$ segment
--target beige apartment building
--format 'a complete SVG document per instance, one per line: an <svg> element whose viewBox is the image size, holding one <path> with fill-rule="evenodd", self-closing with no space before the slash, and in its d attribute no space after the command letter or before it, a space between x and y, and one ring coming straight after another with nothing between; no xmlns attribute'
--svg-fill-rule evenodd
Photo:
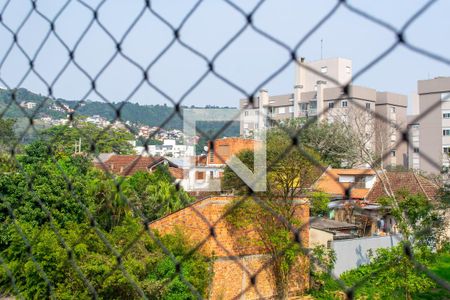
<svg viewBox="0 0 450 300"><path fill-rule="evenodd" d="M413 101L414 110L412 115L408 116L409 136L410 143L408 149L409 163L411 168L418 169L430 174L439 174L442 168L450 166L449 154L450 152L450 77L439 77L432 79L418 81L418 98Z"/></svg>
<svg viewBox="0 0 450 300"><path fill-rule="evenodd" d="M407 166L407 145L402 140L400 128L406 128L407 122L406 116L407 96L388 92L378 92L374 89L365 87L352 85L352 61L341 57L310 62L306 62L302 58L297 65L295 73L295 83L293 93L271 96L267 90L262 89L252 105L247 99L240 99L241 114L240 123L240 134L245 137L251 136L257 131L271 126L276 122L300 117L311 118L332 122L339 120L346 124L354 131L358 131L361 136L369 140L367 146L370 151L383 152L382 166L389 166L396 165ZM348 85L348 94L344 93L343 86Z"/></svg>

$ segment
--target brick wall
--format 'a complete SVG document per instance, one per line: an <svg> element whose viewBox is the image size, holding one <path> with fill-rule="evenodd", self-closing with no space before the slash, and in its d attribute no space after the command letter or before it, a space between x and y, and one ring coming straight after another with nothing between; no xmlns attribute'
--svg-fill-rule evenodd
<svg viewBox="0 0 450 300"><path fill-rule="evenodd" d="M256 232L249 227L239 233L231 232L228 222L222 217L228 204L235 199L234 197L214 196L199 201L190 206L169 215L150 224L150 228L162 234L171 233L178 227L184 231L194 245L203 243L199 250L205 255L215 258L213 265L214 274L210 292L210 299L230 299L240 295L246 299L258 299L258 293L266 298L274 295L274 286L270 267L263 270L256 277L256 282L253 286L250 281L251 276L264 265L269 257L260 248L242 243L239 239L246 238L256 238ZM305 288L304 284L308 282L309 266L307 260L303 259L298 262L292 285L292 290L301 290ZM308 222L309 217L309 205L304 201L298 199L295 214L300 221ZM305 226L301 232L303 246L308 247L309 228ZM210 225L214 225L214 230L210 230ZM248 270L249 274L243 270L242 266Z"/></svg>
<svg viewBox="0 0 450 300"><path fill-rule="evenodd" d="M262 142L251 139L235 138L222 138L214 141L214 145L212 148L210 142L208 143L208 147L207 164L224 164L231 156L235 155L244 150L254 150L254 146L258 147L258 146Z"/></svg>

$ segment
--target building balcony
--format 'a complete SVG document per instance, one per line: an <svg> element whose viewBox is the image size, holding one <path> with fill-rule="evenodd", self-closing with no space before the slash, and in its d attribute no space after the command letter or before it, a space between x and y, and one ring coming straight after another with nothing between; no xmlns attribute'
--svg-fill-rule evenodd
<svg viewBox="0 0 450 300"><path fill-rule="evenodd" d="M301 110L299 114L301 118L302 117L306 117L315 116L317 115L317 110L315 109L311 109L307 110Z"/></svg>

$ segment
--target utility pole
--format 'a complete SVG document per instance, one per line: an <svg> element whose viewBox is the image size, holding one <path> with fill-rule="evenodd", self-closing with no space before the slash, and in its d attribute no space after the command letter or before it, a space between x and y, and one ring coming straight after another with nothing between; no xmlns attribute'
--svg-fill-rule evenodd
<svg viewBox="0 0 450 300"><path fill-rule="evenodd" d="M323 39L321 39L321 44L320 48L321 54L321 60L323 60Z"/></svg>

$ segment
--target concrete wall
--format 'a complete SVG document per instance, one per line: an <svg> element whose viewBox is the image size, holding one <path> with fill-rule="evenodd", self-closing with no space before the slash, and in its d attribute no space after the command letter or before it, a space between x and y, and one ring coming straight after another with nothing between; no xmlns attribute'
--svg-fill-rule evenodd
<svg viewBox="0 0 450 300"><path fill-rule="evenodd" d="M388 248L396 245L400 241L400 237L392 235L390 236L361 238L355 239L332 241L331 246L336 254L336 263L333 271L334 275L338 276L344 272L356 268L361 265L369 263L369 258L367 254L370 248L374 253L376 249L383 248Z"/></svg>
<svg viewBox="0 0 450 300"><path fill-rule="evenodd" d="M309 234L309 244L310 248L313 248L320 245L327 247L328 246L328 242L332 241L334 236L333 233L326 231L310 227Z"/></svg>

